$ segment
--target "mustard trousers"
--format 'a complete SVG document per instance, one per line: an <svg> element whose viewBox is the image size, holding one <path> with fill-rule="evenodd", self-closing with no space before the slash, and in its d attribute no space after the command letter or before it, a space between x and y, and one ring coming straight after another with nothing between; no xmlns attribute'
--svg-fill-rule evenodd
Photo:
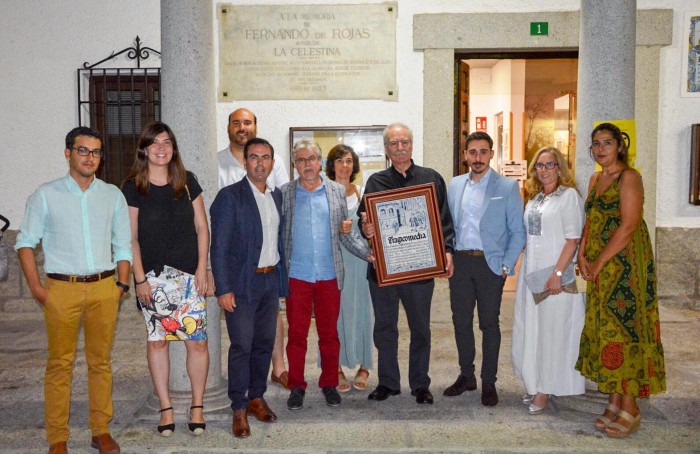
<svg viewBox="0 0 700 454"><path fill-rule="evenodd" d="M48 296L44 309L48 341L48 355L45 378L45 416L47 441L51 444L69 440L69 418L71 398L71 387L75 355L81 321L84 327L85 355L88 368L89 426L94 436L109 432L108 425L112 418L113 411L112 394L112 375L110 357L119 304L120 293L113 278L107 278L91 283L73 283L46 278Z"/></svg>

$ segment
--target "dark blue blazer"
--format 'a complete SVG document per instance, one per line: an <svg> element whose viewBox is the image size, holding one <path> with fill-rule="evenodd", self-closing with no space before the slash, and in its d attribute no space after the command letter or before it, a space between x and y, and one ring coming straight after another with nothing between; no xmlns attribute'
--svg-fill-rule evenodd
<svg viewBox="0 0 700 454"><path fill-rule="evenodd" d="M242 180L219 191L210 208L212 234L211 238L210 257L215 284L215 295L220 296L230 292L236 297L249 297L251 282L257 268L263 241L263 234L259 211L248 178ZM280 257L277 267L279 279L279 296L288 296L288 281L282 244L282 195L279 189L275 188L272 194L280 219L277 245Z"/></svg>

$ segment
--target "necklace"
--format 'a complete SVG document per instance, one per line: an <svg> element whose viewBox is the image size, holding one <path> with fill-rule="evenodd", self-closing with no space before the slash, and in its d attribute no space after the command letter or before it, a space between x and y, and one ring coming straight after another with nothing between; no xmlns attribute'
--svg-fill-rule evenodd
<svg viewBox="0 0 700 454"><path fill-rule="evenodd" d="M560 195L563 191L561 186L554 191L547 195L544 194L544 191L540 192L534 200L528 214L528 235L539 236L542 234L542 216L549 201L552 197Z"/></svg>

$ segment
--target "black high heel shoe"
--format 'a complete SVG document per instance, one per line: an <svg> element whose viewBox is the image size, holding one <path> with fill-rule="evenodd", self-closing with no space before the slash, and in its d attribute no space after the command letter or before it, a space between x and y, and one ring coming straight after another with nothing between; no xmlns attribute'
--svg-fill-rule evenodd
<svg viewBox="0 0 700 454"><path fill-rule="evenodd" d="M166 437L170 437L173 433L175 429L175 425L174 422L172 423L163 425L159 425L158 424L157 429L161 436ZM162 409L158 412L162 413L166 411L173 411L173 407L172 406L167 408Z"/></svg>
<svg viewBox="0 0 700 454"><path fill-rule="evenodd" d="M203 409L203 405L190 406L188 426L189 430L194 434L192 435L198 436L202 434L206 429L206 423L197 423L191 422L192 416L192 409L199 408Z"/></svg>

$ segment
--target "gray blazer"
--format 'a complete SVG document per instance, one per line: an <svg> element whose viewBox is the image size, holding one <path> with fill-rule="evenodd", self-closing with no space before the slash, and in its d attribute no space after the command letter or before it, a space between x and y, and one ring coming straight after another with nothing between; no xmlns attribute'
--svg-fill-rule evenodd
<svg viewBox="0 0 700 454"><path fill-rule="evenodd" d="M339 290L342 290L344 281L344 269L340 244L354 255L366 261L367 256L371 251L367 244L366 240L362 239L357 232L353 231L348 234L340 234L341 222L349 218L348 214L344 186L323 176L325 182L330 216L330 226L334 266ZM299 178L282 186L283 202L282 208L283 218L283 240L285 260L288 273L291 261L293 242L294 209L296 201L296 192L300 185Z"/></svg>

